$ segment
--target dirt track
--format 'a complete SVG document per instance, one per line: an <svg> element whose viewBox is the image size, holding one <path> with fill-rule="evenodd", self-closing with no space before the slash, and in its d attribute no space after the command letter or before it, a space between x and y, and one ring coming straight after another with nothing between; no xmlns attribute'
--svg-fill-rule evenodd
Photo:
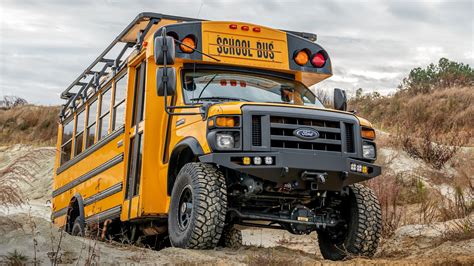
<svg viewBox="0 0 474 266"><path fill-rule="evenodd" d="M323 260L320 254L315 233L308 236L296 236L280 230L260 229L243 229L243 238L245 246L237 250L219 248L214 250L185 250L174 248L168 248L158 251L115 243L108 243L70 236L62 233L49 222L50 208L47 201L51 192L52 160L51 154L52 148L36 148L17 146L9 149L0 149L0 169L22 154L40 151L37 161L26 167L34 170L32 185L23 185L23 190L30 200L25 206L0 210L0 261L15 250L27 256L31 262L35 257L43 264L49 264L54 258L59 245L59 252L56 261L68 264L83 264L93 262L104 264L120 263L159 264L216 264L220 265L237 264L263 265L267 264L294 265L308 265L331 264L334 262ZM383 240L374 259L354 258L342 263L347 264L396 264L400 265L413 264L449 264L474 265L474 239L450 241L445 237L453 222L428 225L409 225L399 228L392 238ZM469 219L474 223L474 218L472 214ZM58 244L61 238L61 245Z"/></svg>

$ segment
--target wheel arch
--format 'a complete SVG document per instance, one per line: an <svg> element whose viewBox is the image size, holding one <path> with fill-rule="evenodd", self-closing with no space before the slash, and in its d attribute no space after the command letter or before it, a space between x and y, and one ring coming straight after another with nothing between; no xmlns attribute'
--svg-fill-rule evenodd
<svg viewBox="0 0 474 266"><path fill-rule="evenodd" d="M75 193L72 197L68 206L67 216L66 229L68 231L72 230L73 225L76 218L80 217L84 224L85 223L84 204L84 202L82 197L79 193Z"/></svg>
<svg viewBox="0 0 474 266"><path fill-rule="evenodd" d="M199 142L196 138L192 137L187 137L182 140L177 144L175 145L171 154L168 166L167 185L167 194L170 195L177 175L181 169L186 163L199 161L199 156L204 155L204 152Z"/></svg>

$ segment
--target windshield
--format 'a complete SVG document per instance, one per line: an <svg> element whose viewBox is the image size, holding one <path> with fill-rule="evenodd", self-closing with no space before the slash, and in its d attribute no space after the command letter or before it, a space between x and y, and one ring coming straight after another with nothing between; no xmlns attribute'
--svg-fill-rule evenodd
<svg viewBox="0 0 474 266"><path fill-rule="evenodd" d="M240 101L293 104L298 105L306 105L324 108L321 103L309 89L299 82L270 76L266 76L250 73L245 73L229 71L201 70L184 72L184 79L183 92L186 103L200 103L212 101Z"/></svg>

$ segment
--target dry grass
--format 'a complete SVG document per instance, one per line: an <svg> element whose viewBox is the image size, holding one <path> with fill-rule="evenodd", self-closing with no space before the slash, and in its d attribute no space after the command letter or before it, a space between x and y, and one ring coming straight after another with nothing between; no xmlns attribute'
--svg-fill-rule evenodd
<svg viewBox="0 0 474 266"><path fill-rule="evenodd" d="M21 193L20 186L21 183L28 183L32 176L30 170L24 165L32 160L32 154L27 154L17 158L3 169L0 169L0 206L19 205L24 204L24 199Z"/></svg>
<svg viewBox="0 0 474 266"><path fill-rule="evenodd" d="M471 219L462 219L454 221L453 221L452 225L453 229L445 231L443 235L442 241L461 241L470 239L474 239L474 221Z"/></svg>
<svg viewBox="0 0 474 266"><path fill-rule="evenodd" d="M468 135L472 132L474 125L474 86L468 87L439 88L428 94L421 94L414 96L404 91L398 91L395 95L383 97L379 95L367 95L351 99L349 103L349 110L356 109L359 115L368 119L372 122L376 124L378 128L385 129L403 134L408 133L418 134L427 128L431 128L441 135L455 131Z"/></svg>
<svg viewBox="0 0 474 266"><path fill-rule="evenodd" d="M420 159L429 164L435 169L440 169L444 167L446 163L450 161L459 151L462 146L466 144L468 140L468 136L462 132L454 130L448 133L443 134L438 132L435 127L426 127L424 128L420 128L417 133L410 133L400 134L400 140L402 148L405 151L413 158Z"/></svg>
<svg viewBox="0 0 474 266"><path fill-rule="evenodd" d="M8 145L20 143L25 144L41 145L54 146L56 142L59 108L58 106L47 106L21 105L6 109L0 109L0 145Z"/></svg>
<svg viewBox="0 0 474 266"><path fill-rule="evenodd" d="M30 184L30 183L40 166L37 162L39 158L43 158L51 156L52 150L38 149L22 155L16 158L3 168L0 169L0 206L5 206L5 207L24 204L25 198L22 194L20 185L24 184Z"/></svg>
<svg viewBox="0 0 474 266"><path fill-rule="evenodd" d="M0 262L5 265L12 265L14 266L19 265L17 266L25 265L30 261L29 257L19 252L16 249L12 252L8 252L7 255L3 256L2 255L2 259Z"/></svg>
<svg viewBox="0 0 474 266"><path fill-rule="evenodd" d="M401 224L402 219L403 208L400 201L399 195L402 189L401 184L397 181L397 177L391 174L384 174L380 176L375 178L368 181L367 184L375 193L380 203L382 212L382 237L387 238L393 235L395 231Z"/></svg>

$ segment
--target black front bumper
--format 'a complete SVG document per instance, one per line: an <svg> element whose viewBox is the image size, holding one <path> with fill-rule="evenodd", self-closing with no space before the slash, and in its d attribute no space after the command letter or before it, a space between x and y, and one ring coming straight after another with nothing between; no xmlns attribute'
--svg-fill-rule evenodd
<svg viewBox="0 0 474 266"><path fill-rule="evenodd" d="M339 154L317 153L306 153L287 151L280 151L276 152L243 152L221 153L210 153L199 157L201 162L212 163L266 180L278 183L301 182L306 182L302 176L304 172L314 172L326 174L326 179L324 183L317 183L318 190L331 190L338 191L343 187L348 185L370 179L381 174L381 168L376 165L348 157L344 157ZM260 157L270 156L274 158L273 165L243 165L239 159L246 156L251 157L259 156ZM356 171L351 171L351 163L368 167L368 173L364 174Z"/></svg>

